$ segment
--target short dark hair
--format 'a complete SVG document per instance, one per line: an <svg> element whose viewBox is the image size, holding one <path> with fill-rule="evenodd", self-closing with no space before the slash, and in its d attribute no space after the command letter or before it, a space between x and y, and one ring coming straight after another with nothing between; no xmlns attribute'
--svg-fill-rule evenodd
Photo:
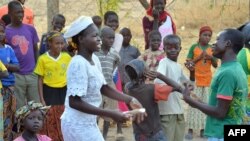
<svg viewBox="0 0 250 141"><path fill-rule="evenodd" d="M148 35L148 39L150 40L150 38L154 35L159 35L161 38L161 33L157 30L153 30L151 31L150 31Z"/></svg>
<svg viewBox="0 0 250 141"><path fill-rule="evenodd" d="M229 29L225 29L224 32L224 40L227 41L227 40L231 41L232 45L233 43L233 48L232 48L235 53L238 54L239 51L243 48L244 44L244 37L243 33L236 29L235 29L227 28Z"/></svg>
<svg viewBox="0 0 250 141"><path fill-rule="evenodd" d="M150 6L153 7L153 2L156 0L150 0ZM164 0L165 4L168 3L166 2L168 1Z"/></svg>
<svg viewBox="0 0 250 141"><path fill-rule="evenodd" d="M163 40L164 43L170 40L178 40L178 41L181 45L181 38L177 35L172 34L165 36Z"/></svg>
<svg viewBox="0 0 250 141"><path fill-rule="evenodd" d="M121 29L120 32L120 33L126 31L132 32L131 31L129 28L125 27Z"/></svg>
<svg viewBox="0 0 250 141"><path fill-rule="evenodd" d="M22 4L18 1L10 1L8 4L8 12L9 12L14 9L17 7L15 6L22 6Z"/></svg>
<svg viewBox="0 0 250 141"><path fill-rule="evenodd" d="M114 15L118 17L117 13L113 11L107 11L104 15L104 23L106 23L108 18L110 15Z"/></svg>
<svg viewBox="0 0 250 141"><path fill-rule="evenodd" d="M102 18L98 15L94 15L96 16L92 16L92 20L98 19L102 20Z"/></svg>
<svg viewBox="0 0 250 141"><path fill-rule="evenodd" d="M57 17L59 17L65 20L66 20L64 15L60 14L55 14L57 15L54 15L52 20L53 20Z"/></svg>

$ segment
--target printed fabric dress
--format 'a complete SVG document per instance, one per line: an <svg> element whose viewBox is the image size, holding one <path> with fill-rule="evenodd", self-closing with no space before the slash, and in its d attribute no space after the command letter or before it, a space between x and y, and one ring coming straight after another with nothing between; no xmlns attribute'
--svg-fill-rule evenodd
<svg viewBox="0 0 250 141"><path fill-rule="evenodd" d="M94 60L94 65L89 63L86 59L79 55L74 56L71 61L68 67L67 76L67 93L65 103L65 110L61 118L61 125L64 141L104 141L103 137L101 133L97 124L97 116L79 111L70 107L69 104L69 96L77 96L81 98L81 100L96 107L99 107L102 101L102 97L100 91L101 88L106 82L102 73L101 65L97 57L93 53L92 58L93 62Z"/></svg>

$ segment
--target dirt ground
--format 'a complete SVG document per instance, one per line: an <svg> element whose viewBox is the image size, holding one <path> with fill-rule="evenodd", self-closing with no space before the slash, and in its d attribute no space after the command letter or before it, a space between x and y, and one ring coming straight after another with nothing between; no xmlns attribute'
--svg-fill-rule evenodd
<svg viewBox="0 0 250 141"><path fill-rule="evenodd" d="M127 127L123 127L123 134L125 138L123 139L125 140L117 140L118 141L134 141L133 130L132 125L131 125ZM108 137L107 137L106 141L116 141L116 131L116 126L114 126L110 128L108 133ZM199 137L198 133L194 132L194 138L191 140L185 140L184 138L184 141L207 141L207 139L201 138ZM183 102L184 111L186 111L187 111L188 107L188 105L187 104ZM99 123L99 126L102 132L102 122L103 124L102 118ZM184 115L188 114L185 112ZM188 130L187 128L185 133L187 133L187 129Z"/></svg>
<svg viewBox="0 0 250 141"><path fill-rule="evenodd" d="M128 126L130 127L124 127L123 130L124 137L125 137L123 141L134 141L133 132L132 126ZM111 127L109 132L108 135L108 139L107 137L106 141L116 141L116 127ZM197 135L196 134L193 140L183 140L186 141L208 141L205 139L201 138Z"/></svg>
<svg viewBox="0 0 250 141"><path fill-rule="evenodd" d="M217 1L205 0L197 2L197 0L175 0L176 2L172 5L166 8L171 14L176 24L177 28L177 34L181 37L182 41L182 49L179 56L178 61L183 67L184 73L189 76L188 70L183 65L185 61L188 51L190 47L193 43L197 42L198 38L199 28L204 25L210 25L214 31L211 43L213 43L216 37L216 34L221 30L228 27L237 27L243 23L249 20L249 9L247 0L237 0ZM143 52L144 42L141 21L142 17L146 14L143 8L139 3L139 1L133 0L126 0L121 4L117 13L118 13L120 20L120 28L125 27L130 27L133 35L132 44L138 47ZM60 13L66 16L66 25L69 25L73 20L82 15L86 15L91 16L98 14L98 10L96 3L92 0L60 0ZM47 4L46 0L27 0L25 5L33 10L35 17L35 26L40 38L43 33L47 32ZM122 129L125 137L124 141L134 141L133 136L133 131L131 126ZM116 135L116 127L112 127L108 135L107 141L115 141ZM195 135L195 138L191 141L206 141L206 139L203 139ZM0 6L7 4L10 0L0 0ZM102 129L101 124L99 129ZM188 107L184 104L186 109Z"/></svg>

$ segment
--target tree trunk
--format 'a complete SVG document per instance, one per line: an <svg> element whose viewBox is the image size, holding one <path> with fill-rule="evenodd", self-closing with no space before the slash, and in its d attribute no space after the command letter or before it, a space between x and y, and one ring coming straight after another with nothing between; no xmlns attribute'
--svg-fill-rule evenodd
<svg viewBox="0 0 250 141"><path fill-rule="evenodd" d="M52 30L52 27L51 23L54 15L59 13L59 0L47 0L47 27L48 31Z"/></svg>
<svg viewBox="0 0 250 141"><path fill-rule="evenodd" d="M249 1L249 22L250 20L250 0Z"/></svg>

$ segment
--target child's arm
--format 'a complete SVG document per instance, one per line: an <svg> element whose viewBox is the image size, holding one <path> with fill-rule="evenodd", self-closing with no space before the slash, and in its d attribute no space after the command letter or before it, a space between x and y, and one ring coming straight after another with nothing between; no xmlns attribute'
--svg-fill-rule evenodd
<svg viewBox="0 0 250 141"><path fill-rule="evenodd" d="M101 93L106 96L112 99L118 100L119 101L123 101L128 104L129 104L129 106L133 109L143 108L139 101L133 97L119 92L108 85L103 85L101 89Z"/></svg>
<svg viewBox="0 0 250 141"><path fill-rule="evenodd" d="M38 45L36 42L34 45L34 55L35 61L36 63L39 55L38 46Z"/></svg>
<svg viewBox="0 0 250 141"><path fill-rule="evenodd" d="M139 1L146 11L150 6L148 2L146 1L148 0L139 0Z"/></svg>
<svg viewBox="0 0 250 141"><path fill-rule="evenodd" d="M0 73L0 78L3 78L8 76L9 75L7 70L1 70Z"/></svg>
<svg viewBox="0 0 250 141"><path fill-rule="evenodd" d="M109 117L116 121L117 122L123 122L127 120L129 120L129 115L116 111L112 110L106 110L99 107L94 106L90 104L85 101L81 100L81 97L80 97L76 95L75 96L71 95L69 97L69 106L72 108L85 113L96 115L102 116Z"/></svg>
<svg viewBox="0 0 250 141"><path fill-rule="evenodd" d="M211 60L211 63L214 68L217 68L218 64L217 63L217 59L214 57L207 54L205 56L206 61L207 60Z"/></svg>
<svg viewBox="0 0 250 141"><path fill-rule="evenodd" d="M38 75L38 89L40 100L43 105L47 105L46 104L43 97L43 76Z"/></svg>
<svg viewBox="0 0 250 141"><path fill-rule="evenodd" d="M5 68L6 67L8 71L13 72L18 72L20 69L19 65L15 64L5 64Z"/></svg>
<svg viewBox="0 0 250 141"><path fill-rule="evenodd" d="M190 79L191 81L195 81L195 70L191 71L190 72Z"/></svg>
<svg viewBox="0 0 250 141"><path fill-rule="evenodd" d="M217 68L218 64L217 59L213 57L211 61L212 62L212 66L215 68Z"/></svg>
<svg viewBox="0 0 250 141"><path fill-rule="evenodd" d="M195 81L195 71L194 67L195 67L193 62L187 59L186 62L185 64L184 62L185 67L189 70L190 73L190 77L188 78L192 81Z"/></svg>
<svg viewBox="0 0 250 141"><path fill-rule="evenodd" d="M161 80L166 83L166 84L171 86L172 88L173 86L173 90L171 91L177 91L181 93L182 93L183 89L181 85L180 85L176 82L171 79L170 79L167 77L158 72L150 71L149 71L145 73L145 76L151 79L153 79L157 78Z"/></svg>
<svg viewBox="0 0 250 141"><path fill-rule="evenodd" d="M199 61L203 59L204 59L205 53L205 51L204 51L199 55L201 56L199 56L196 58L195 58L192 60L194 63L195 64Z"/></svg>
<svg viewBox="0 0 250 141"><path fill-rule="evenodd" d="M153 10L153 18L154 16L153 25L153 30L158 30L159 24L159 12L157 10Z"/></svg>
<svg viewBox="0 0 250 141"><path fill-rule="evenodd" d="M40 44L39 49L39 54L41 55L46 52L46 34L42 35Z"/></svg>
<svg viewBox="0 0 250 141"><path fill-rule="evenodd" d="M20 69L19 63L13 50L11 48L10 55L10 62L7 64L5 64L6 67L9 72L18 72Z"/></svg>

